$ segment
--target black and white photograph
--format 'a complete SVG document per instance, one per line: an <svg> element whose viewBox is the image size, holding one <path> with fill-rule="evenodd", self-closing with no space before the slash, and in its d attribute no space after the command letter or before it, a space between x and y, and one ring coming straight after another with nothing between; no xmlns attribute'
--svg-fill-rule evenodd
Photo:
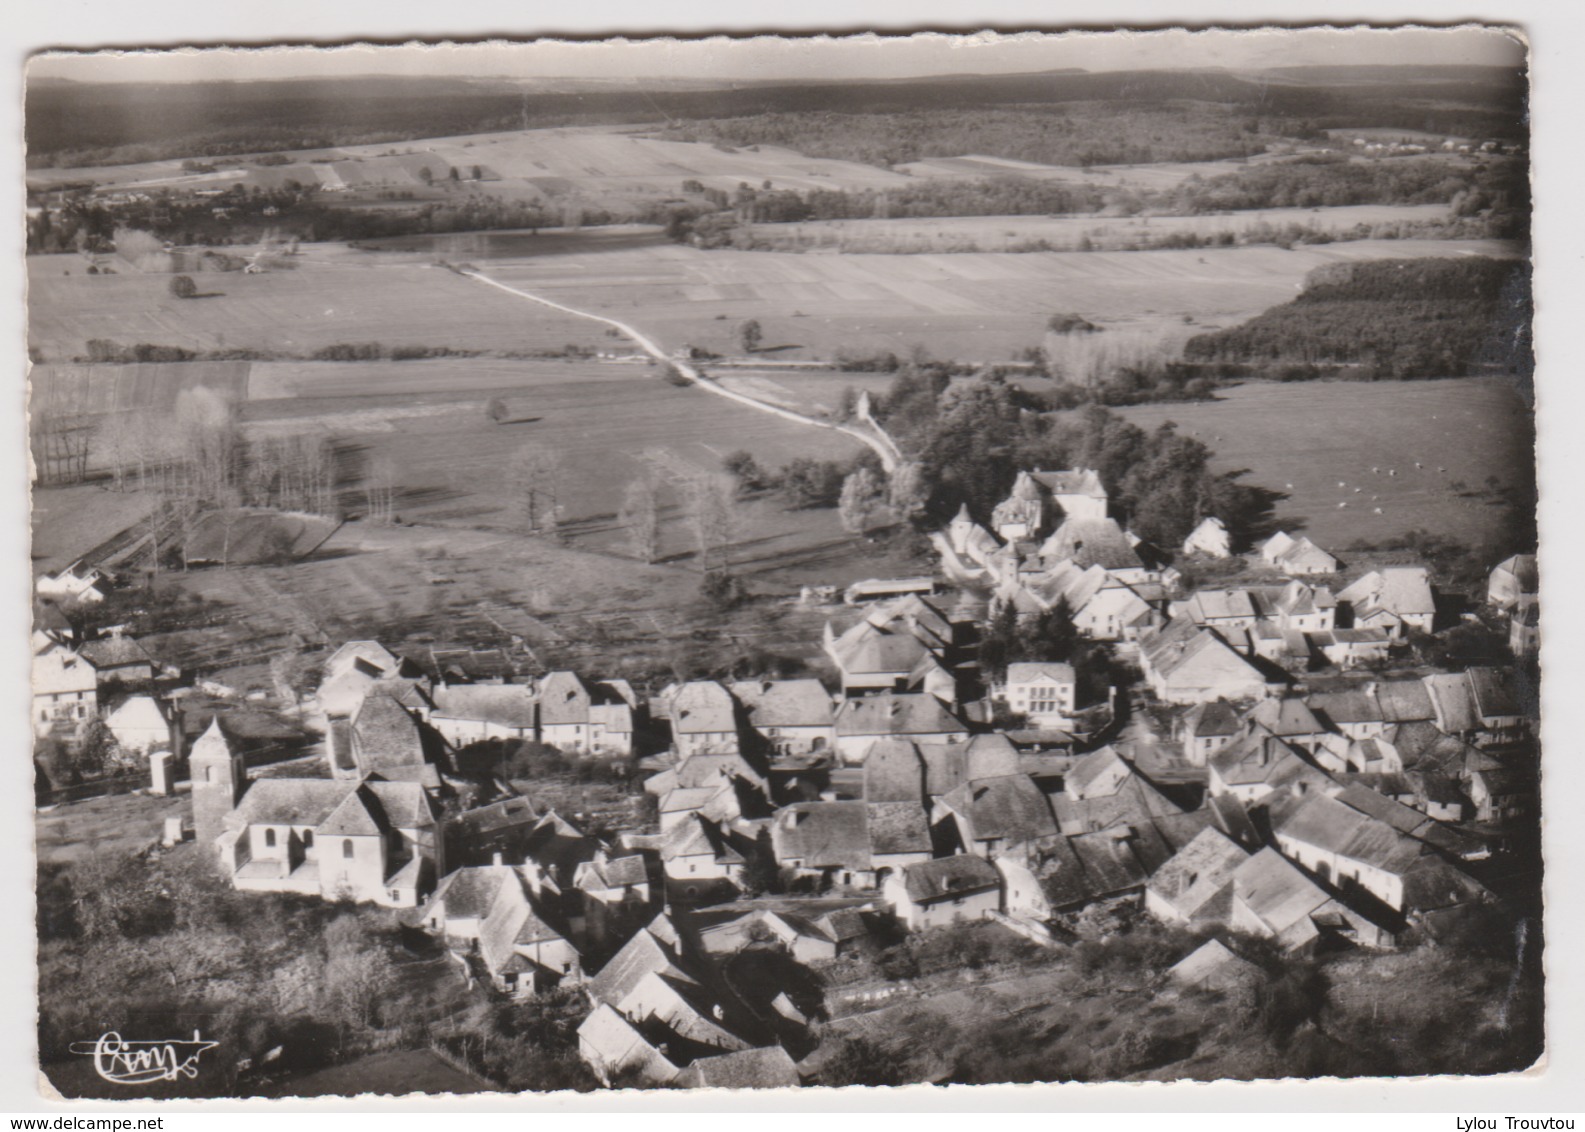
<svg viewBox="0 0 1585 1132"><path fill-rule="evenodd" d="M1549 1057L1543 909L1540 566L1533 336L1530 37L1494 19L1483 24L448 41L38 50L24 67L25 245L33 881L39 1095L104 1101L970 1085L1505 1077L1533 1072Z"/></svg>

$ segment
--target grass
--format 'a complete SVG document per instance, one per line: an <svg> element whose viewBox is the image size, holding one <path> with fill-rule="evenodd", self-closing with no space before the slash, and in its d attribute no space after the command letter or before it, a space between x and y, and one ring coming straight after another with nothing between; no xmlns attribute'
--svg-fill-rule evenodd
<svg viewBox="0 0 1585 1132"><path fill-rule="evenodd" d="M1275 247L1128 252L803 255L651 245L607 252L587 259L571 255L490 262L491 276L577 308L635 322L669 348L691 345L724 355L741 355L735 328L748 318L758 319L777 360L831 359L840 351L867 353L889 350L906 357L916 343L940 358L1001 362L1040 342L1052 311L1074 311L1102 325L1181 325L1185 315L1204 328L1233 324L1291 298L1308 272L1324 264L1363 259L1470 254L1508 254L1496 241L1381 240L1279 249Z"/></svg>
<svg viewBox="0 0 1585 1132"><path fill-rule="evenodd" d="M1064 216L962 217L836 220L752 226L755 239L789 251L838 250L845 252L948 252L967 247L986 252L1020 250L1038 240L1057 248L1076 251L1081 239L1088 239L1095 248L1110 249L1157 240L1173 234L1215 235L1224 232L1241 233L1262 225L1280 226L1294 224L1335 234L1357 227L1442 220L1450 214L1446 204L1404 206L1372 205L1313 209L1275 209L1189 216Z"/></svg>
<svg viewBox="0 0 1585 1132"><path fill-rule="evenodd" d="M58 864L100 854L121 854L135 851L161 838L165 818L186 814L190 808L186 795L163 797L145 794L96 797L82 801L63 803L36 814L34 825L35 845L39 861L44 864Z"/></svg>
<svg viewBox="0 0 1585 1132"><path fill-rule="evenodd" d="M31 563L36 574L61 568L143 520L158 502L153 493L113 492L92 484L33 488Z"/></svg>
<svg viewBox="0 0 1585 1132"><path fill-rule="evenodd" d="M83 260L72 256L29 257L29 343L50 363L86 355L88 339L109 339L126 346L144 342L202 351L246 349L303 355L339 343L379 342L389 346L418 344L482 350L533 351L556 349L572 342L596 350L610 345L596 324L494 294L447 271L428 267L421 257L348 256L338 248L309 245L297 270L248 275L239 272L202 275L203 288L221 294L201 300L173 298L164 276L125 272L111 276L87 276Z"/></svg>
<svg viewBox="0 0 1585 1132"><path fill-rule="evenodd" d="M1227 390L1215 402L1130 407L1117 411L1146 429L1170 419L1215 450L1218 470L1249 468L1248 481L1287 494L1277 506L1277 524L1309 535L1320 545L1348 557L1344 549L1358 538L1377 545L1417 527L1474 547L1493 538L1502 514L1483 490L1488 475L1510 483L1517 466L1534 458L1526 446L1529 410L1507 381L1491 377L1423 382L1383 383L1322 382L1297 384L1249 383ZM1470 490L1462 495L1452 487L1462 480Z"/></svg>

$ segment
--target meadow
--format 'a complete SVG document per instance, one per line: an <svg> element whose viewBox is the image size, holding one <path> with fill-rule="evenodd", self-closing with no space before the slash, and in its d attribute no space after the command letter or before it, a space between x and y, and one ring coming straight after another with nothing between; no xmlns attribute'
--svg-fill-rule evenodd
<svg viewBox="0 0 1585 1132"><path fill-rule="evenodd" d="M1512 253L1501 241L1368 240L1280 249L1272 246L1143 252L1062 252L895 255L806 255L658 245L611 251L595 257L566 256L492 260L485 268L493 277L577 308L635 322L669 348L689 345L720 354L741 354L735 331L743 320L756 318L764 329L761 353L774 360L833 359L839 351L862 353L891 350L905 357L916 344L943 360L1007 361L1040 342L1052 312L1075 312L1101 325L1155 326L1192 320L1203 328L1231 325L1292 297L1308 272L1323 264L1377 258Z"/></svg>
<svg viewBox="0 0 1585 1132"><path fill-rule="evenodd" d="M1294 208L1183 216L1151 216L944 217L814 221L752 226L751 235L756 245L778 250L899 253L1027 251L1042 243L1052 250L1127 250L1178 235L1206 238L1246 235L1263 227L1278 228L1293 225L1336 236L1360 227L1371 228L1442 221L1450 216L1446 204L1404 205L1369 205L1314 209Z"/></svg>
<svg viewBox="0 0 1585 1132"><path fill-rule="evenodd" d="M29 344L45 362L62 362L87 355L89 339L105 339L127 346L143 342L200 351L247 350L300 356L339 343L379 342L389 346L417 344L479 350L536 352L558 350L571 343L591 350L611 347L597 325L500 296L413 256L343 255L340 249L314 245L304 250L301 267L286 271L203 273L197 276L201 298L180 299L170 293L168 274L142 274L116 260L117 275L86 275L86 261L74 256L29 257Z"/></svg>
<svg viewBox="0 0 1585 1132"><path fill-rule="evenodd" d="M1509 381L1495 377L1417 382L1249 383L1221 391L1216 402L1137 406L1115 410L1134 423L1150 429L1169 419L1214 449L1216 470L1250 469L1245 481L1286 494L1275 510L1278 525L1304 534L1337 553L1358 539L1377 545L1417 528L1474 547L1491 541L1503 514L1487 490L1488 476L1508 486L1535 456L1529 447L1530 409Z"/></svg>

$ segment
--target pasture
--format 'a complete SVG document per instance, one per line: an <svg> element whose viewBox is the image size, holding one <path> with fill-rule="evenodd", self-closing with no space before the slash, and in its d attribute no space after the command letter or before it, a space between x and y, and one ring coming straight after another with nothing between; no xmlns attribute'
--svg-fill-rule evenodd
<svg viewBox="0 0 1585 1132"><path fill-rule="evenodd" d="M72 256L29 257L29 345L50 363L86 356L90 339L107 339L126 346L147 342L199 351L246 350L301 356L337 343L379 342L387 346L422 345L493 351L544 352L574 344L596 350L611 345L598 325L495 294L444 269L430 267L413 257L322 255L311 245L299 269L258 274L210 273L200 275L202 298L179 299L170 294L168 276L132 272L88 277L84 261Z"/></svg>
<svg viewBox="0 0 1585 1132"><path fill-rule="evenodd" d="M1509 382L1494 377L1397 383L1248 383L1223 391L1215 402L1137 406L1115 410L1146 429L1168 420L1215 449L1217 470L1250 469L1245 482L1285 493L1275 512L1279 525L1305 533L1325 548L1341 551L1358 538L1375 545L1418 527L1474 547L1490 541L1502 514L1486 490L1488 476L1505 485L1515 481L1515 469L1535 459L1529 445L1529 409ZM1471 497L1462 497L1454 485L1461 482Z"/></svg>
<svg viewBox="0 0 1585 1132"><path fill-rule="evenodd" d="M723 355L741 354L735 329L752 317L763 325L762 355L775 360L832 359L840 350L862 353L890 350L904 356L918 343L939 358L1003 362L1040 343L1050 313L1072 310L1102 325L1158 327L1192 318L1202 329L1230 325L1292 298L1308 272L1324 264L1378 258L1513 253L1500 241L1370 240L1283 249L1271 246L1180 251L921 255L808 255L695 248L663 244L615 250L588 259L573 255L491 260L486 269L494 278L580 309L633 322L670 349L688 344Z"/></svg>
<svg viewBox="0 0 1585 1132"><path fill-rule="evenodd" d="M457 168L460 180L471 181L477 165L480 180L492 190L511 183L533 187L552 199L576 185L579 195L678 193L683 179L730 191L745 181L757 186L769 179L775 187L798 190L883 188L907 185L906 175L866 164L808 157L788 149L768 145L738 148L642 137L644 126L605 126L514 131L291 152L292 163L260 167L245 158L213 158L214 173L185 172L176 160L114 167L29 171L29 182L43 187L53 182L87 180L129 191L227 189L238 184L272 189L292 180L332 193L382 188L420 191L447 180L450 168Z"/></svg>
<svg viewBox="0 0 1585 1132"><path fill-rule="evenodd" d="M778 251L829 251L915 254L960 251L1026 251L1041 242L1058 251L1080 250L1082 241L1089 245L1083 250L1129 250L1180 234L1210 239L1223 234L1241 235L1265 227L1296 225L1331 234L1345 234L1361 226L1368 229L1446 220L1449 216L1448 205L1431 204L1402 206L1370 205L1323 208L1272 209L1186 216L1046 216L905 218L818 221L752 226L753 239Z"/></svg>

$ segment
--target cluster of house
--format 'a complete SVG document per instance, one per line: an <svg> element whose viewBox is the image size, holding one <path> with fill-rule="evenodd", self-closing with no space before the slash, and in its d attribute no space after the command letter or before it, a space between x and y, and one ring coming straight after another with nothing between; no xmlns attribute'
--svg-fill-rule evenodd
<svg viewBox="0 0 1585 1132"><path fill-rule="evenodd" d="M168 747L171 742L171 716L165 704L147 692L157 680L174 675L156 661L136 639L116 629L89 639L81 639L57 612L36 616L31 655L32 727L36 738L53 738L69 744L79 741L93 721L102 718L122 751L142 753Z"/></svg>
<svg viewBox="0 0 1585 1132"><path fill-rule="evenodd" d="M1302 649L1349 669L1413 631L1430 631L1436 600L1422 567L1381 568L1334 593L1301 577L1335 573L1337 561L1305 540L1279 534L1261 554L1286 580L1166 597L1171 581L1138 555L1139 546L1107 516L1097 476L1083 472L1026 474L994 518L1002 540L962 516L937 544L1016 605L1027 592L1039 607L1089 591L1081 632L1131 641L1187 764L1206 768L1205 791L1157 785L1127 747L1074 740L1078 679L1070 664L1017 662L988 691L1029 727L997 731L981 679L964 660L984 605L949 604L909 582L842 629L828 622L822 642L840 687L809 679L678 682L642 700L627 683L558 672L531 678L495 650L396 652L374 641L349 642L327 658L313 705L325 724L328 777L251 779L217 722L191 750L195 833L239 889L295 892L390 905L444 941L467 979L516 997L574 984L590 1001L579 1050L603 1081L731 1086L794 1084L817 1003L792 1001L786 987L751 1001L722 962L750 941L779 946L800 963L836 959L864 946L881 920L915 931L986 918L1048 942L1064 919L1093 905L1123 901L1167 922L1261 936L1288 950L1340 942L1390 948L1408 931L1430 932L1495 898L1466 869L1501 845L1508 823L1535 814L1536 780L1510 752L1529 738L1533 714L1509 670L1484 667L1414 678L1332 678L1297 693L1288 671ZM493 801L456 813L447 754L488 739L529 739L592 757L641 758L656 825L595 837L499 783ZM1534 560L1512 559L1492 574L1492 602L1519 623L1534 605ZM1218 944L1184 960L1183 981L1223 980L1242 962ZM800 915L796 898L742 900L768 889L825 894L818 914ZM1210 524L1192 538L1206 555L1226 547Z"/></svg>

